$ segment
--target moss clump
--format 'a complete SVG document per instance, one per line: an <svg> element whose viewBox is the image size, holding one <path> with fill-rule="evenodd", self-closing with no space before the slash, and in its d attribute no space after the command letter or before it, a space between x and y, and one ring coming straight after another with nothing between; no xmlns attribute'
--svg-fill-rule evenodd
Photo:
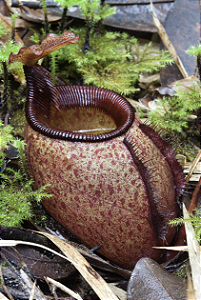
<svg viewBox="0 0 201 300"><path fill-rule="evenodd" d="M0 120L0 143L1 147L0 158L0 225L5 226L19 226L22 221L32 216L32 201L34 200L38 202L44 197L50 197L52 196L44 192L46 186L43 187L35 191L33 188L33 181L29 179L27 175L25 166L24 147L24 141L19 140L15 138L12 134L12 128L10 125L4 126ZM12 168L6 166L5 153L4 151L8 146L10 144L16 148L19 154L19 159L20 169L16 170Z"/></svg>
<svg viewBox="0 0 201 300"><path fill-rule="evenodd" d="M63 62L67 59L66 69L61 68L63 71L59 74L66 79L81 78L84 84L97 86L103 88L109 89L118 92L119 94L130 95L139 89L135 85L138 80L140 75L144 72L151 73L171 63L172 59L170 55L167 51L157 51L153 52L152 44L149 43L143 47L140 45L136 38L130 37L125 33L113 32L104 32L102 35L98 36L96 31L90 32L90 48L85 52L82 51L85 41L85 28L77 29L71 28L71 30L75 35L79 34L80 36L79 40L74 47L66 47L59 50L57 56L58 64L64 66Z"/></svg>
<svg viewBox="0 0 201 300"><path fill-rule="evenodd" d="M198 110L201 106L201 92L198 88L199 84L195 83L190 87L185 87L186 90L178 89L174 97L164 97L161 99L156 99L157 103L156 110L149 112L149 118L152 123L164 129L168 132L182 132L183 129L188 128L190 119L193 112Z"/></svg>

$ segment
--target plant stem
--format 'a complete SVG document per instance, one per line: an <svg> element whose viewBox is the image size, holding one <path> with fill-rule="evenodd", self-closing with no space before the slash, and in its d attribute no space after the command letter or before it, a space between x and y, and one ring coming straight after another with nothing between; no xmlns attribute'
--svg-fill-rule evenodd
<svg viewBox="0 0 201 300"><path fill-rule="evenodd" d="M102 20L101 18L98 22L97 36L100 37L101 33L101 27L103 18ZM100 0L100 4L102 8L104 6L105 0Z"/></svg>
<svg viewBox="0 0 201 300"><path fill-rule="evenodd" d="M62 32L63 32L64 28L64 26L67 14L68 10L68 9L66 6L63 10L61 21L59 26L59 30L57 31Z"/></svg>
<svg viewBox="0 0 201 300"><path fill-rule="evenodd" d="M55 84L56 86L56 55L57 55L54 51L51 55L51 61L52 73L52 77L54 78L52 78L54 86Z"/></svg>
<svg viewBox="0 0 201 300"><path fill-rule="evenodd" d="M90 22L88 18L86 18L87 22L87 30L86 32L84 45L82 50L84 54L85 52L86 54L87 50L90 50L89 38L90 36L91 26Z"/></svg>
<svg viewBox="0 0 201 300"><path fill-rule="evenodd" d="M2 115L1 117L3 122L5 117L8 112L8 106L7 102L8 98L8 74L7 63L3 61L2 61L4 76L4 83L3 90L2 107Z"/></svg>
<svg viewBox="0 0 201 300"><path fill-rule="evenodd" d="M200 81L200 85L201 83L201 56L199 53L197 56L197 63L198 73L198 77Z"/></svg>
<svg viewBox="0 0 201 300"><path fill-rule="evenodd" d="M44 18L45 28L46 36L49 32L49 26L47 14L47 5L46 0L42 0L43 4L43 10Z"/></svg>
<svg viewBox="0 0 201 300"><path fill-rule="evenodd" d="M11 25L12 23L12 28L11 39L14 43L15 41L15 20L16 16L15 18L16 15L13 15L12 17L12 21Z"/></svg>

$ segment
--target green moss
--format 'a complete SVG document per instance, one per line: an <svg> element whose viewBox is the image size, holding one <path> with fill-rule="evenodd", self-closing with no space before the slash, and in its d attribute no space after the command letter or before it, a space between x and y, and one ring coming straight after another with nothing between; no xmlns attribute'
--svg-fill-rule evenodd
<svg viewBox="0 0 201 300"><path fill-rule="evenodd" d="M70 68L61 74L59 74L65 78L71 78L71 74L77 74L83 79L84 84L93 85L115 91L121 94L128 95L138 90L135 86L135 84L139 77L143 72L151 73L171 63L172 59L170 55L167 51L153 51L151 42L142 48L136 38L131 38L125 33L122 34L117 32L105 32L101 35L97 37L97 32L93 31L90 34L90 49L85 52L82 51L85 40L85 28L76 29L72 28L70 29L75 35L79 34L80 38L77 44L72 47L66 47L59 50L57 58L59 64L63 64L66 59Z"/></svg>
<svg viewBox="0 0 201 300"><path fill-rule="evenodd" d="M176 275L180 277L181 278L187 279L187 272L190 266L189 262L183 265L179 269L176 273Z"/></svg>
<svg viewBox="0 0 201 300"><path fill-rule="evenodd" d="M149 112L149 118L152 123L163 128L168 132L181 132L185 128L187 128L190 117L194 111L198 110L201 106L201 100L200 102L201 92L197 88L198 85L195 84L190 87L185 87L186 91L180 90L176 92L175 96L171 97L164 97L161 99L157 99L157 105L156 110Z"/></svg>
<svg viewBox="0 0 201 300"><path fill-rule="evenodd" d="M0 169L4 162L5 152L4 154L4 149L7 148L10 142L18 151L20 158L19 157L20 168L18 171L8 167L0 173L0 183L1 181L0 190L0 225L5 226L19 226L23 220L30 218L32 215L32 201L41 201L42 197L51 197L51 195L45 193L46 186L43 187L37 190L33 190L33 181L29 179L26 172L26 168L24 152L24 141L18 140L12 135L12 128L10 125L4 126L0 120L0 142L1 147L0 160Z"/></svg>
<svg viewBox="0 0 201 300"><path fill-rule="evenodd" d="M201 107L201 95L200 82L199 78L197 82L192 81L192 85L190 87L184 86L184 89L181 84L177 86L177 91L173 97L164 97L161 99L156 99L157 106L155 110L148 113L148 116L152 124L156 125L159 128L163 128L163 134L171 137L176 136L178 140L177 142L178 146L177 151L178 152L187 156L188 161L192 161L196 157L197 153L196 147L200 149L200 135L199 128L200 124L199 118L195 115L199 116ZM191 47L187 52L190 54L197 56L198 72L201 71L199 63L199 59L201 52L201 48L199 44L197 47ZM190 118L194 114L194 119Z"/></svg>

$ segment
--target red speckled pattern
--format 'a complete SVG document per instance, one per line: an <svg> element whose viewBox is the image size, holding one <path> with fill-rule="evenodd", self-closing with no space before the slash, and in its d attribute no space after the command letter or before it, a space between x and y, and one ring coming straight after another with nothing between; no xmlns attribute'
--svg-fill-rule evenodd
<svg viewBox="0 0 201 300"><path fill-rule="evenodd" d="M47 188L47 192L53 194L51 198L43 200L44 206L55 219L86 243L90 248L102 243L102 247L99 252L112 261L132 268L141 257L147 256L157 261L160 256L160 251L152 248L160 243L151 221L151 213L145 186L133 161L132 156L123 142L125 135L104 142L96 143L73 142L49 138L33 130L27 123L25 128L26 152L30 174L32 175L37 188L48 183L52 185ZM162 199L156 208L171 220L176 217L176 202L173 176L168 164L162 154L149 138L140 130L140 129L136 120L126 134L148 160L151 159L151 163L156 168L154 180L154 185ZM168 227L166 238L162 244L169 244L175 235L175 227Z"/></svg>

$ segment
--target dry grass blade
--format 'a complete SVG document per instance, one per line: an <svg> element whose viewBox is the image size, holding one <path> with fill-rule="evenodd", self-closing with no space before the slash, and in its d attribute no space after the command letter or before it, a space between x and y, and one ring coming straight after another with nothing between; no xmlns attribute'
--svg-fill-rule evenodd
<svg viewBox="0 0 201 300"><path fill-rule="evenodd" d="M193 283L194 288L197 299L197 300L201 300L201 265L200 261L201 255L200 246L197 240L196 241L194 230L191 222L189 221L185 221L185 227L187 239L189 257L192 275ZM189 218L189 216L186 208L184 204L183 205L183 210L184 220Z"/></svg>
<svg viewBox="0 0 201 300"><path fill-rule="evenodd" d="M33 285L30 296L29 300L33 300L34 298L35 290L36 284L34 281Z"/></svg>
<svg viewBox="0 0 201 300"><path fill-rule="evenodd" d="M0 300L9 300L9 299L0 292Z"/></svg>
<svg viewBox="0 0 201 300"><path fill-rule="evenodd" d="M23 241L11 240L0 240L0 247L10 247L15 246L19 244L27 245L41 248L49 251L69 261L69 262L73 262L71 261L65 256L53 250L52 249L42 245L35 243Z"/></svg>
<svg viewBox="0 0 201 300"><path fill-rule="evenodd" d="M35 284L29 277L21 268L20 271L20 275L24 283L25 283L23 287L24 289L25 291L26 289L27 294L30 294L30 299L36 299L45 300L47 299L43 293L38 289L40 288L37 288ZM34 296L35 297L31 298L33 292L34 292Z"/></svg>
<svg viewBox="0 0 201 300"><path fill-rule="evenodd" d="M122 289L117 286L119 284L115 283L110 283L108 284L113 291L114 291L117 296L118 296L119 300L127 300L127 291L126 291Z"/></svg>
<svg viewBox="0 0 201 300"><path fill-rule="evenodd" d="M187 282L188 286L187 291L187 300L196 300L195 292L194 289L190 274L189 269L187 272Z"/></svg>
<svg viewBox="0 0 201 300"><path fill-rule="evenodd" d="M196 166L200 160L201 158L201 150L200 150L193 163L186 178L186 182L190 182L189 181L192 175L194 170L196 167Z"/></svg>
<svg viewBox="0 0 201 300"><path fill-rule="evenodd" d="M162 247L158 246L152 247L155 249L162 249L176 251L188 251L188 246L160 246Z"/></svg>
<svg viewBox="0 0 201 300"><path fill-rule="evenodd" d="M178 67L184 78L189 76L182 63L179 57L176 52L176 51L167 34L165 30L154 11L153 5L152 1L150 2L151 6L152 14L154 23L157 29L158 33L160 36L164 44L171 54L172 55L175 62Z"/></svg>
<svg viewBox="0 0 201 300"><path fill-rule="evenodd" d="M48 283L52 284L61 290L62 290L66 293L70 295L74 298L78 300L83 300L83 298L78 294L73 291L65 286L59 282L58 282L51 278L47 277L45 277L45 279Z"/></svg>
<svg viewBox="0 0 201 300"><path fill-rule="evenodd" d="M82 275L95 292L99 297L100 299L105 300L118 300L117 296L115 295L108 285L99 274L95 271L81 254L73 247L64 241L55 236L52 235L48 233L40 232L42 234L48 238L66 255L68 259L72 261L73 264Z"/></svg>

